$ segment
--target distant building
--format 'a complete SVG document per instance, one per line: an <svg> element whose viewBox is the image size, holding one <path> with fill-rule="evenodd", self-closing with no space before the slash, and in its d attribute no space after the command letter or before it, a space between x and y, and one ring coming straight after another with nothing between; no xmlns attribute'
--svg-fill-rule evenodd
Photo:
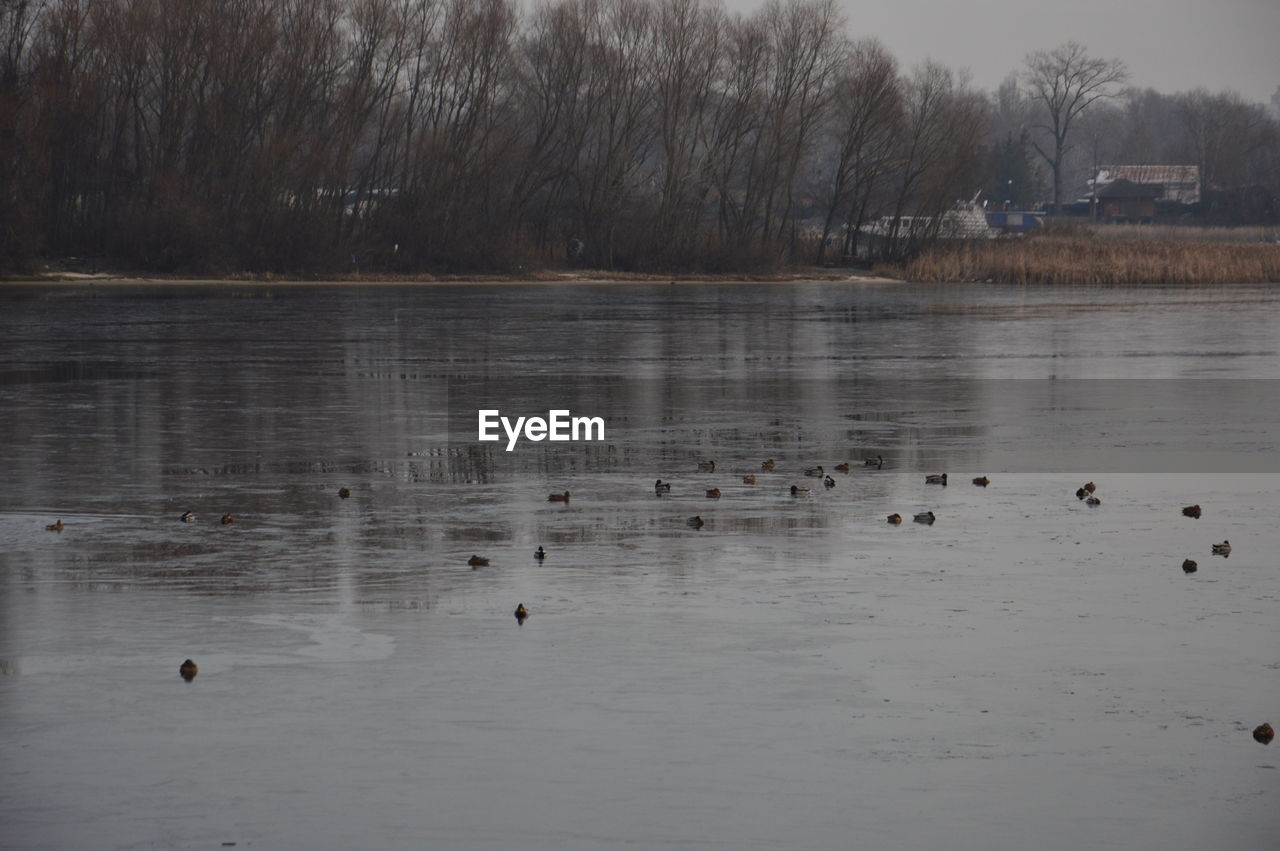
<svg viewBox="0 0 1280 851"><path fill-rule="evenodd" d="M1200 202L1201 188L1199 167L1194 165L1101 165L1093 185L1100 199L1103 187L1118 180L1151 187L1157 190L1155 197L1163 206L1172 204L1193 205Z"/></svg>
<svg viewBox="0 0 1280 851"><path fill-rule="evenodd" d="M1157 213L1156 203L1160 190L1155 184L1138 183L1125 179L1115 179L1096 189L1097 213L1098 220L1112 222L1149 223L1155 219Z"/></svg>

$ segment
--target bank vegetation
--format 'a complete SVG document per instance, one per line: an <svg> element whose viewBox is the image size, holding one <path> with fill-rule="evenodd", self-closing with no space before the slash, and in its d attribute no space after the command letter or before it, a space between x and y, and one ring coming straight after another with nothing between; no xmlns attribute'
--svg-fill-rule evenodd
<svg viewBox="0 0 1280 851"><path fill-rule="evenodd" d="M1276 122L1230 94L1120 95L1123 66L1106 61L1073 125L1076 138L1039 139L1030 130L1054 115L1041 83L1077 79L1076 69L1099 65L1078 44L1029 55L1025 85L1014 76L991 95L971 88L963 76L932 62L904 69L877 40L854 33L835 0L768 0L750 15L708 0L0 0L0 272L19 272L72 256L93 268L172 274L400 275L509 272L554 268L723 274L858 261L903 261L918 255L936 234L942 213L980 188L996 208L1031 208L1054 186L1080 184L1084 153L1098 161L1195 162L1215 187L1212 216L1270 222L1280 213L1280 131Z"/></svg>
<svg viewBox="0 0 1280 851"><path fill-rule="evenodd" d="M698 0L550 0L527 9L512 0L56 0L43 3L6 0L0 6L0 198L6 209L0 236L0 259L9 263L73 255L149 270L383 271L520 269L561 263L587 268L741 270L824 258L799 257L805 239L836 255L849 229L873 214L934 215L969 187L986 109L985 98L941 65L904 69L874 40L853 40L833 0L771 0L746 17ZM815 222L825 222L826 238L814 239ZM909 250L905 234L889 251Z"/></svg>
<svg viewBox="0 0 1280 851"><path fill-rule="evenodd" d="M901 274L906 280L930 282L996 282L1022 284L1211 284L1280 282L1280 243L1233 244L1219 241L1198 242L1142 239L1100 239L1090 236L1045 234L1028 238L932 244L902 266Z"/></svg>

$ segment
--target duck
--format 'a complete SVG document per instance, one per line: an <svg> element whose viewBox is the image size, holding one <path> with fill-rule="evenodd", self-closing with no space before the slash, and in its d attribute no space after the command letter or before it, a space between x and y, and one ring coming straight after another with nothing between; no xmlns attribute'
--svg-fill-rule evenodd
<svg viewBox="0 0 1280 851"><path fill-rule="evenodd" d="M699 529L704 526L704 522L700 516L695 516L688 518L687 523L688 526L695 529Z"/></svg>
<svg viewBox="0 0 1280 851"><path fill-rule="evenodd" d="M192 681L198 673L198 666L194 661L188 658L180 666L179 672L181 677L188 682Z"/></svg>
<svg viewBox="0 0 1280 851"><path fill-rule="evenodd" d="M1199 505L1192 505L1182 508L1182 514L1185 516L1197 519L1201 518L1201 509Z"/></svg>
<svg viewBox="0 0 1280 851"><path fill-rule="evenodd" d="M828 475L824 479L823 483L825 488L830 489L835 487L836 483L834 479Z"/></svg>
<svg viewBox="0 0 1280 851"><path fill-rule="evenodd" d="M706 489L706 498L719 499L721 496L721 492L719 488Z"/></svg>
<svg viewBox="0 0 1280 851"><path fill-rule="evenodd" d="M851 465L847 462L846 462L836 465L834 469L843 473L848 473L851 469Z"/></svg>
<svg viewBox="0 0 1280 851"><path fill-rule="evenodd" d="M1096 491L1097 487L1093 481L1089 481L1083 486L1083 490L1088 494L1092 494Z"/></svg>
<svg viewBox="0 0 1280 851"><path fill-rule="evenodd" d="M235 521L235 517L229 513L221 516L220 521L221 525L232 525Z"/></svg>
<svg viewBox="0 0 1280 851"><path fill-rule="evenodd" d="M935 517L932 511L915 514L913 520L914 522L928 525L932 525L935 521Z"/></svg>
<svg viewBox="0 0 1280 851"><path fill-rule="evenodd" d="M1095 507L1101 504L1101 498L1094 495L1090 495L1085 501L1087 506Z"/></svg>
<svg viewBox="0 0 1280 851"><path fill-rule="evenodd" d="M1182 565L1183 572L1189 574L1196 572L1198 568L1197 562L1191 559L1185 559Z"/></svg>
<svg viewBox="0 0 1280 851"><path fill-rule="evenodd" d="M821 465L814 467L805 469L804 474L810 477L823 477L825 474L825 470Z"/></svg>
<svg viewBox="0 0 1280 851"><path fill-rule="evenodd" d="M46 530L50 531L59 532L63 531L64 527L64 523L59 519L54 523L46 525Z"/></svg>
<svg viewBox="0 0 1280 851"><path fill-rule="evenodd" d="M1221 544L1213 544L1211 550L1212 554L1217 555L1221 555L1228 558L1232 549L1228 540L1224 540Z"/></svg>
<svg viewBox="0 0 1280 851"><path fill-rule="evenodd" d="M351 494L350 490L346 487L341 487L338 491L338 496L342 499L348 499Z"/></svg>
<svg viewBox="0 0 1280 851"><path fill-rule="evenodd" d="M473 569L481 566L488 566L490 563L490 559L477 555L473 555L469 558L468 563Z"/></svg>
<svg viewBox="0 0 1280 851"><path fill-rule="evenodd" d="M896 525L901 524L903 520L902 516L898 513L894 513L888 516L887 521L890 524Z"/></svg>
<svg viewBox="0 0 1280 851"><path fill-rule="evenodd" d="M547 554L543 547L540 545L534 554L534 559L541 561L546 558Z"/></svg>
<svg viewBox="0 0 1280 851"><path fill-rule="evenodd" d="M884 458L878 454L875 458L868 457L864 458L864 466L869 467L882 468L884 463Z"/></svg>
<svg viewBox="0 0 1280 851"><path fill-rule="evenodd" d="M774 459L769 459L761 462L761 469L765 471L769 471L774 470L776 465Z"/></svg>
<svg viewBox="0 0 1280 851"><path fill-rule="evenodd" d="M196 520L196 516L191 511L185 511L180 517L181 522L193 522Z"/></svg>
<svg viewBox="0 0 1280 851"><path fill-rule="evenodd" d="M972 479L972 482L975 486L986 487L990 484L990 480L986 475Z"/></svg>
<svg viewBox="0 0 1280 851"><path fill-rule="evenodd" d="M1075 494L1078 500L1083 500L1089 493L1082 487L1078 488Z"/></svg>
<svg viewBox="0 0 1280 851"><path fill-rule="evenodd" d="M927 475L925 481L926 484L940 485L945 486L947 485L947 473L935 474Z"/></svg>
<svg viewBox="0 0 1280 851"><path fill-rule="evenodd" d="M657 494L668 493L671 491L671 483L662 481L661 479L658 479L655 484L655 491Z"/></svg>
<svg viewBox="0 0 1280 851"><path fill-rule="evenodd" d="M698 470L704 472L714 472L716 468L716 462L713 460L698 461Z"/></svg>
<svg viewBox="0 0 1280 851"><path fill-rule="evenodd" d="M563 502L568 503L570 500L570 491L566 491L562 493L553 493L549 495L548 500L550 502Z"/></svg>
<svg viewBox="0 0 1280 851"><path fill-rule="evenodd" d="M744 484L751 485L755 485L757 482L757 477L754 475L745 475L742 480Z"/></svg>
<svg viewBox="0 0 1280 851"><path fill-rule="evenodd" d="M1255 728L1252 734L1255 741L1268 746L1274 738L1274 731L1269 723L1265 723Z"/></svg>
<svg viewBox="0 0 1280 851"><path fill-rule="evenodd" d="M519 603L514 612L514 617L521 625L528 616L528 612L523 603Z"/></svg>
<svg viewBox="0 0 1280 851"><path fill-rule="evenodd" d="M810 488L793 485L790 489L790 492L793 497L801 495L805 495L810 493Z"/></svg>

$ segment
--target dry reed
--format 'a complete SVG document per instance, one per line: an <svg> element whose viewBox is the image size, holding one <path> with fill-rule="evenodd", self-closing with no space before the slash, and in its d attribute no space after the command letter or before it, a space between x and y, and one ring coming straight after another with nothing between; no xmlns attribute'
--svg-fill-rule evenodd
<svg viewBox="0 0 1280 851"><path fill-rule="evenodd" d="M1121 241L1151 241L1206 242L1241 244L1251 244L1275 242L1280 238L1280 228L1258 226L1220 227L1191 225L1155 224L1086 224L1080 227L1086 235L1097 239Z"/></svg>
<svg viewBox="0 0 1280 851"><path fill-rule="evenodd" d="M1043 235L1034 238L940 244L929 248L907 264L903 274L907 280L930 282L990 281L1023 284L1207 284L1280 282L1280 244L1241 245L1206 242L1138 241L1103 241L1074 237Z"/></svg>

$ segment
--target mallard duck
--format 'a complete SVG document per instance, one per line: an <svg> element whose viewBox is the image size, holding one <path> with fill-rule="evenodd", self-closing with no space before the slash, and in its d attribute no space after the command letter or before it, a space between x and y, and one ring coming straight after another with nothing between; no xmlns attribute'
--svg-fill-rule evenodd
<svg viewBox="0 0 1280 851"><path fill-rule="evenodd" d="M698 461L698 470L705 472L714 472L716 468L716 462L713 460Z"/></svg>
<svg viewBox="0 0 1280 851"><path fill-rule="evenodd" d="M528 611L522 602L516 608L514 611L514 616L521 625L528 616Z"/></svg>
<svg viewBox="0 0 1280 851"><path fill-rule="evenodd" d="M1256 727L1252 734L1255 741L1268 746L1274 738L1274 730L1268 722Z"/></svg>
<svg viewBox="0 0 1280 851"><path fill-rule="evenodd" d="M1227 557L1230 555L1232 549L1229 541L1225 540L1220 544L1213 544L1211 550L1212 554Z"/></svg>
<svg viewBox="0 0 1280 851"><path fill-rule="evenodd" d="M472 555L468 561L469 565L474 568L482 566L487 566L491 563L489 559L478 555Z"/></svg>
<svg viewBox="0 0 1280 851"><path fill-rule="evenodd" d="M657 494L668 493L671 491L671 483L662 481L661 479L658 479L655 484L655 491Z"/></svg>
<svg viewBox="0 0 1280 851"><path fill-rule="evenodd" d="M196 520L196 516L191 511L185 511L180 517L181 522L193 522Z"/></svg>
<svg viewBox="0 0 1280 851"><path fill-rule="evenodd" d="M903 523L903 519L901 515L897 513L895 513L888 516L887 523L895 525Z"/></svg>
<svg viewBox="0 0 1280 851"><path fill-rule="evenodd" d="M1182 514L1185 516L1197 519L1201 518L1201 509L1199 505L1193 505L1191 506L1187 506L1182 509Z"/></svg>
<svg viewBox="0 0 1280 851"><path fill-rule="evenodd" d="M719 488L706 489L706 498L719 499L721 496L721 492Z"/></svg>
<svg viewBox="0 0 1280 851"><path fill-rule="evenodd" d="M45 527L48 531L61 532L65 528L62 520L60 519L55 522L56 523L49 524Z"/></svg>
<svg viewBox="0 0 1280 851"><path fill-rule="evenodd" d="M972 479L972 482L975 486L986 487L990 484L990 480L986 475Z"/></svg>
<svg viewBox="0 0 1280 851"><path fill-rule="evenodd" d="M197 665L192 659L186 659L180 666L179 672L181 677L185 680L189 682L195 678L199 670Z"/></svg>
<svg viewBox="0 0 1280 851"><path fill-rule="evenodd" d="M688 518L687 523L688 526L695 529L699 529L704 526L704 522L700 516L695 516Z"/></svg>
<svg viewBox="0 0 1280 851"><path fill-rule="evenodd" d="M747 475L743 477L743 484L751 485L755 485L757 482L757 477L754 475Z"/></svg>
<svg viewBox="0 0 1280 851"><path fill-rule="evenodd" d="M947 485L947 473L935 474L927 475L925 481L926 484L940 485L945 486Z"/></svg>
<svg viewBox="0 0 1280 851"><path fill-rule="evenodd" d="M235 517L229 513L221 516L220 521L221 525L232 525L235 521Z"/></svg>
<svg viewBox="0 0 1280 851"><path fill-rule="evenodd" d="M564 502L566 503L570 501L570 491L566 491L562 493L553 493L549 495L548 500L550 502Z"/></svg>
<svg viewBox="0 0 1280 851"><path fill-rule="evenodd" d="M1094 495L1090 495L1085 501L1087 506L1095 507L1101 504L1101 498Z"/></svg>
<svg viewBox="0 0 1280 851"><path fill-rule="evenodd" d="M1195 573L1198 568L1197 562L1186 558L1182 564L1182 568L1186 574Z"/></svg>
<svg viewBox="0 0 1280 851"><path fill-rule="evenodd" d="M804 474L810 477L823 477L825 474L825 469L821 466L815 466L817 467L805 469Z"/></svg>
<svg viewBox="0 0 1280 851"><path fill-rule="evenodd" d="M843 473L848 473L851 469L851 465L847 462L846 462L836 465L834 469Z"/></svg>
<svg viewBox="0 0 1280 851"><path fill-rule="evenodd" d="M793 485L790 489L791 496L805 495L811 493L810 488Z"/></svg>
<svg viewBox="0 0 1280 851"><path fill-rule="evenodd" d="M767 471L774 470L776 465L774 459L769 459L761 462L761 469Z"/></svg>
<svg viewBox="0 0 1280 851"><path fill-rule="evenodd" d="M935 521L935 517L932 511L915 514L912 521L923 524L932 525Z"/></svg>
<svg viewBox="0 0 1280 851"><path fill-rule="evenodd" d="M351 493L349 489L345 487L341 487L338 491L338 496L342 499L346 499L350 497Z"/></svg>
<svg viewBox="0 0 1280 851"><path fill-rule="evenodd" d="M1083 486L1083 490L1089 494L1093 494L1097 489L1096 485L1093 481L1089 481Z"/></svg>
<svg viewBox="0 0 1280 851"><path fill-rule="evenodd" d="M541 561L546 558L547 554L543 547L540 545L534 554L535 559Z"/></svg>
<svg viewBox="0 0 1280 851"><path fill-rule="evenodd" d="M836 483L834 479L828 475L824 479L823 483L825 488L830 489L835 487Z"/></svg>
<svg viewBox="0 0 1280 851"><path fill-rule="evenodd" d="M875 458L868 457L864 458L864 466L869 467L882 468L884 463L884 458L878 454Z"/></svg>

